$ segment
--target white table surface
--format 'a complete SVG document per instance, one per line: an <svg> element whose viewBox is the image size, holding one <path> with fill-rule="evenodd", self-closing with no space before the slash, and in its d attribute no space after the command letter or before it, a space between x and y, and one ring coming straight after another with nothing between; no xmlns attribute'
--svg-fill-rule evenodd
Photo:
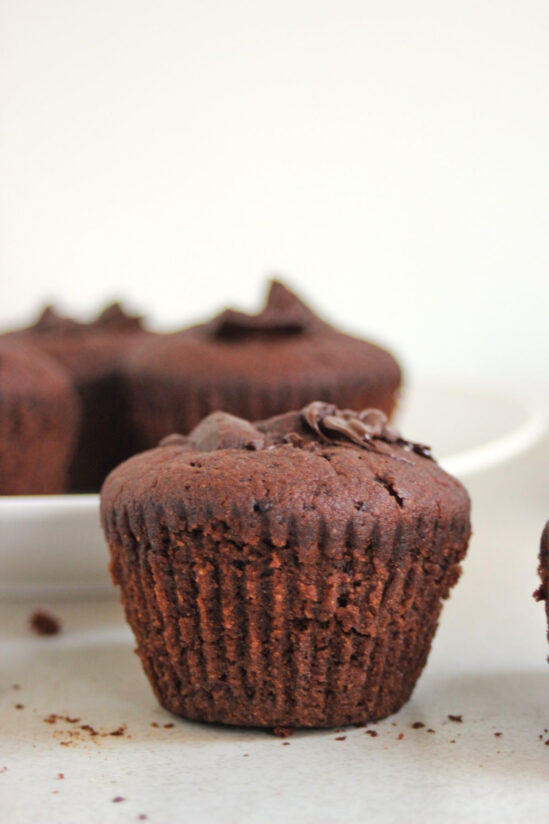
<svg viewBox="0 0 549 824"><path fill-rule="evenodd" d="M470 480L475 531L463 577L445 608L430 660L410 702L397 715L374 726L377 738L360 729L296 733L287 744L268 733L199 725L172 718L158 707L141 670L117 601L0 602L0 821L12 824L72 824L147 821L157 824L262 822L374 824L388 822L403 824L450 822L546 822L549 818L549 744L549 672L543 608L530 597L535 587L539 534L549 514L549 439L521 459ZM46 606L62 620L63 633L54 638L36 638L27 628L28 615L37 606ZM44 723L51 713L81 720ZM101 734L92 738L80 725L89 724ZM116 737L105 735L123 725L126 734ZM462 724L447 720L448 714L463 715ZM427 726L414 730L410 725L419 720Z"/></svg>

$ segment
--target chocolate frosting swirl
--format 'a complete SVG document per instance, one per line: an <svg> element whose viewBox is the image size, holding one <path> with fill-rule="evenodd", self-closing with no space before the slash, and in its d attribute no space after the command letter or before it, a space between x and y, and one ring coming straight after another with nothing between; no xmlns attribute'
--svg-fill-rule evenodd
<svg viewBox="0 0 549 824"><path fill-rule="evenodd" d="M331 404L315 401L301 410L301 414L306 423L317 435L321 440L332 442L341 436L364 448L375 448L374 440L396 445L429 459L432 459L430 447L403 439L393 426L389 426L387 417L382 411L375 409L366 409L359 412L347 409L341 410Z"/></svg>
<svg viewBox="0 0 549 824"><path fill-rule="evenodd" d="M376 409L366 409L359 412L347 409L341 410L332 404L317 401L311 403L298 412L289 412L255 424L224 412L215 412L206 417L188 436L175 434L167 436L160 442L160 446L177 446L201 452L208 452L223 449L239 449L254 450L271 449L278 445L290 444L295 447L308 449L315 448L315 442L335 444L347 440L362 448L379 452L376 441L397 446L431 460L432 456L429 447L403 439L395 429L389 425L384 413Z"/></svg>
<svg viewBox="0 0 549 824"><path fill-rule="evenodd" d="M231 309L226 310L212 320L207 326L207 330L213 337L223 339L234 339L258 335L299 335L324 324L298 297L279 281L272 279L264 308L260 313L253 315Z"/></svg>

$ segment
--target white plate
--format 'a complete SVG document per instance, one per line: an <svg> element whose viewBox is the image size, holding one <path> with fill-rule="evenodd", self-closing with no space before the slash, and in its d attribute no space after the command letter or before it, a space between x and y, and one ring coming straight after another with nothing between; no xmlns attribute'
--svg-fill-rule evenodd
<svg viewBox="0 0 549 824"><path fill-rule="evenodd" d="M65 495L61 496L25 496L0 498L0 592L32 593L37 589L50 592L98 592L112 589L107 571L108 558L99 524L97 495ZM405 392L397 424L406 437L432 446L434 455L445 469L461 478L465 478L511 458L523 451L537 440L546 428L545 415L522 401L492 391L439 385L412 387Z"/></svg>

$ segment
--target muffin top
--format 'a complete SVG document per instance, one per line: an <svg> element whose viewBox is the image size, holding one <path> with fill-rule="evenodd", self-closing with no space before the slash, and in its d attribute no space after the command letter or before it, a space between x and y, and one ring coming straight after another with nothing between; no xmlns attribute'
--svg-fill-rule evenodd
<svg viewBox="0 0 549 824"><path fill-rule="evenodd" d="M225 534L238 543L259 543L266 533L274 546L283 546L294 538L302 548L323 540L327 546L351 540L367 540L374 528L391 534L424 519L447 524L455 520L460 528L468 528L469 498L461 484L438 466L427 447L403 439L380 411L371 409L355 412L317 401L300 410L253 423L219 411L208 416L188 436L170 435L157 448L132 457L109 474L102 491L103 522L108 537L121 506L126 511L133 533L145 538L157 532L160 524L172 530L201 530L214 533L221 523Z"/></svg>
<svg viewBox="0 0 549 824"><path fill-rule="evenodd" d="M339 332L317 316L294 294L276 280L271 283L264 309L255 316L229 308L210 321L175 333L155 336L135 349L126 364L129 373L153 379L181 380L182 376L197 385L208 385L213 378L233 384L235 380L263 385L278 384L282 381L308 380L312 372L317 380L338 380L363 382L365 374L373 384L380 380L396 389L401 379L400 368L391 354L378 346Z"/></svg>
<svg viewBox="0 0 549 824"><path fill-rule="evenodd" d="M95 376L109 368L118 357L136 337L145 334L141 316L134 316L127 314L119 303L113 303L105 308L93 321L86 323L61 315L52 306L46 306L35 323L28 327L3 334L0 339L12 343L19 343L36 348L46 353L62 364L77 380Z"/></svg>

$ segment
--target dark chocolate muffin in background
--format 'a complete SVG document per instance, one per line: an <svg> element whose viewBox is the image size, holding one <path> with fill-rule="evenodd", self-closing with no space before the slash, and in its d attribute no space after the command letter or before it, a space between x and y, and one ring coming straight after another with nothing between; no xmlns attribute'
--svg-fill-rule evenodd
<svg viewBox="0 0 549 824"><path fill-rule="evenodd" d="M303 409L254 424L221 412L210 415L188 436L171 435L157 448L129 459L108 476L101 493L102 522L111 555L111 572L120 589L127 618L136 638L138 654L159 702L170 711L190 719L260 727L324 727L368 722L396 712L409 697L425 664L444 599L458 580L470 533L470 502L465 488L436 464L425 447L402 440L379 410L354 412L316 401Z"/></svg>
<svg viewBox="0 0 549 824"><path fill-rule="evenodd" d="M81 403L66 371L51 358L34 350L5 344L0 347L0 494L7 495L62 493L67 485L68 468L80 422Z"/></svg>
<svg viewBox="0 0 549 824"><path fill-rule="evenodd" d="M34 347L52 357L68 371L82 400L83 412L80 430L69 472L69 491L78 492L98 491L105 477L112 468L135 452L137 448L120 376L120 361L136 343L148 334L142 328L141 318L127 315L116 302L103 310L93 322L86 323L61 316L51 307L46 307L35 324L27 328L4 334L0 339Z"/></svg>
<svg viewBox="0 0 549 824"><path fill-rule="evenodd" d="M133 418L143 448L154 446L163 437L171 432L188 432L206 415L218 409L252 420L263 418L300 407L320 397L344 407L361 408L369 406L381 408L389 417L394 409L401 380L401 371L395 359L385 350L371 343L343 334L321 320L295 295L279 282L272 281L264 310L256 316L228 309L209 322L172 334L157 335L137 347L126 361L124 370Z"/></svg>
<svg viewBox="0 0 549 824"><path fill-rule="evenodd" d="M535 600L544 601L548 624L549 626L549 522L548 520L542 533L540 545L538 573L541 580L541 585L534 594ZM548 633L548 641L549 639L549 631Z"/></svg>

